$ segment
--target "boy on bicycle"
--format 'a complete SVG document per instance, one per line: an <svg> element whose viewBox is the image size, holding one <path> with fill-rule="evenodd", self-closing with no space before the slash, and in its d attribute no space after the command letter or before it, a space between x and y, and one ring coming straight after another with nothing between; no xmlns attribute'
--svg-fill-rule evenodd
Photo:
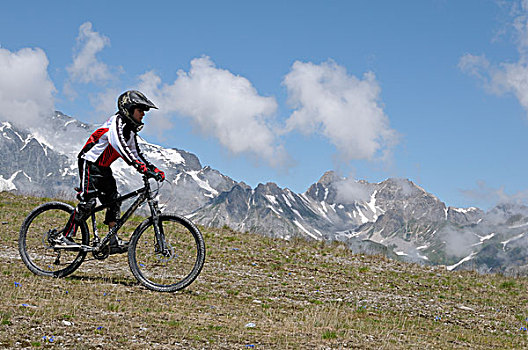
<svg viewBox="0 0 528 350"><path fill-rule="evenodd" d="M69 228L65 234L61 237L59 246L69 247L77 244L71 238L75 233L79 224L86 219L96 204L96 197L100 200L102 204L108 203L118 197L116 182L110 166L116 159L121 158L129 165L133 167L140 173L156 179L161 182L165 179L164 173L148 161L144 156L138 146L136 135L142 128L144 124L142 120L145 115L151 108L158 109L144 94L135 90L129 90L120 95L117 102L118 112L107 120L101 127L94 131L78 155L78 160L80 179L80 186L77 198L80 200L71 219ZM115 226L120 215L120 203L114 203L106 212L104 223L108 225L110 230ZM121 241L115 233L110 240L110 254L123 253L128 250L128 242Z"/></svg>

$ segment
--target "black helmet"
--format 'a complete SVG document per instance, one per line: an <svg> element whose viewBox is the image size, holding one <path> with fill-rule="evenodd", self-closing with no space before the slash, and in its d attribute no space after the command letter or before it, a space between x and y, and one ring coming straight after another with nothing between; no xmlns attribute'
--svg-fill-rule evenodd
<svg viewBox="0 0 528 350"><path fill-rule="evenodd" d="M119 96L117 104L118 108L120 114L125 117L125 121L131 124L137 133L143 127L143 123L139 123L133 120L132 116L135 108L140 108L147 112L151 108L158 109L145 95L140 92L136 90L130 90L125 92Z"/></svg>

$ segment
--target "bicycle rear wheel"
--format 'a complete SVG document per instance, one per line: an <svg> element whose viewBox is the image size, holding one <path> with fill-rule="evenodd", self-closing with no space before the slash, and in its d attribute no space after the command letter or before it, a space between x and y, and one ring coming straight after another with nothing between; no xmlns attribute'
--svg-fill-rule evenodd
<svg viewBox="0 0 528 350"><path fill-rule="evenodd" d="M205 245L202 235L196 226L186 218L174 215L159 216L159 227L166 240L167 251L164 255L158 248L152 218L145 220L135 231L129 244L128 259L131 271L141 284L152 290L162 292L175 292L188 286L197 278L204 264L205 258Z"/></svg>
<svg viewBox="0 0 528 350"><path fill-rule="evenodd" d="M19 235L19 252L23 261L30 271L40 276L55 277L64 277L75 271L81 265L87 253L80 250L53 249L53 240L64 231L71 214L75 210L72 206L59 202L48 202L36 208L27 216L22 225ZM75 243L88 245L89 241L89 233L86 224L83 223L78 229L75 237L71 237Z"/></svg>

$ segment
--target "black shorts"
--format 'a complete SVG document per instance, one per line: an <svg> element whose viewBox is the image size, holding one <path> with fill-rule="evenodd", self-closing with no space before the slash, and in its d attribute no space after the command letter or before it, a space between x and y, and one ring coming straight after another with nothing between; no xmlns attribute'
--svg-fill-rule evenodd
<svg viewBox="0 0 528 350"><path fill-rule="evenodd" d="M80 188L79 199L93 209L95 205L95 199L98 198L103 205L116 199L119 195L117 188L116 182L110 167L102 167L83 159L79 159ZM117 221L120 216L120 203L114 203L107 209L104 223L106 224Z"/></svg>

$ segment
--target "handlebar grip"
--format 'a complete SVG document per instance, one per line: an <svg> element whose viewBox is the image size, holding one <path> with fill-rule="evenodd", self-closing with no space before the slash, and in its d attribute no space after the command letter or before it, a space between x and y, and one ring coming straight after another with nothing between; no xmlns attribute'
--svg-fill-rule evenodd
<svg viewBox="0 0 528 350"><path fill-rule="evenodd" d="M143 175L147 180L151 178L152 178L159 182L163 179L162 178L161 175L151 170L149 170Z"/></svg>

